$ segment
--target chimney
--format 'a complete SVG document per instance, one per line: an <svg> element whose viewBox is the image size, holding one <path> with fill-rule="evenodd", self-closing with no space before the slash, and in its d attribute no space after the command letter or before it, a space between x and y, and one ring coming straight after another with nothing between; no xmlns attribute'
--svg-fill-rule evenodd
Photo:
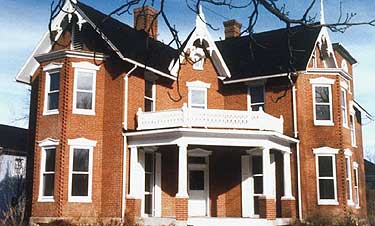
<svg viewBox="0 0 375 226"><path fill-rule="evenodd" d="M237 21L233 19L231 20L226 21L222 24L224 24L225 30L225 37L226 39L230 38L239 37L241 33L241 30L242 24Z"/></svg>
<svg viewBox="0 0 375 226"><path fill-rule="evenodd" d="M157 10L150 6L145 6L143 7L135 8L134 11L134 28L137 30L144 30L151 37L155 39L157 39L158 29L158 21L155 17L158 12Z"/></svg>

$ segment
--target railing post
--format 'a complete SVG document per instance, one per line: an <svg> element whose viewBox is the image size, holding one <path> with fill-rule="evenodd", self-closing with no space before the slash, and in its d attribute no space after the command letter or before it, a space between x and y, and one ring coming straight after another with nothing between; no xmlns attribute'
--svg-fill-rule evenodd
<svg viewBox="0 0 375 226"><path fill-rule="evenodd" d="M143 121L141 116L142 112L142 108L138 108L137 115L137 128L138 130L142 130L143 128Z"/></svg>
<svg viewBox="0 0 375 226"><path fill-rule="evenodd" d="M183 103L182 109L183 119L183 127L188 127L189 117L188 112L188 108L186 103Z"/></svg>

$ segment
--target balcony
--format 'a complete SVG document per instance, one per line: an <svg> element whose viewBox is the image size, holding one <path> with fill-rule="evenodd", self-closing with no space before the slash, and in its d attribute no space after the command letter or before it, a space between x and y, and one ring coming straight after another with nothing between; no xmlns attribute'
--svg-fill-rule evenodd
<svg viewBox="0 0 375 226"><path fill-rule="evenodd" d="M138 125L137 130L144 130L183 127L190 128L215 128L238 129L258 130L275 131L283 134L283 117L278 118L266 113L261 109L258 111L247 111L229 110L207 109L188 108L185 103L181 109L177 109L154 112L143 112L140 108L137 113Z"/></svg>

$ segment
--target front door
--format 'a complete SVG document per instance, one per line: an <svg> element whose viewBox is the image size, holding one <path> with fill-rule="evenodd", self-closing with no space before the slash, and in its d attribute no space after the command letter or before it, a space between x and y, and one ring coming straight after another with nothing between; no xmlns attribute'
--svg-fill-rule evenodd
<svg viewBox="0 0 375 226"><path fill-rule="evenodd" d="M189 191L188 189L189 197L188 206L189 212L189 216L208 216L208 169L206 161L206 157L190 157L189 162L194 158L194 163L189 163ZM203 158L200 160L197 158Z"/></svg>

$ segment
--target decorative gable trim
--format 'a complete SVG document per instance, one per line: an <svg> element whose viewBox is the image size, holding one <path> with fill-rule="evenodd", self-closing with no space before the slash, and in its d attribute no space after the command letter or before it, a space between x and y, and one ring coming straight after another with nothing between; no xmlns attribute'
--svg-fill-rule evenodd
<svg viewBox="0 0 375 226"><path fill-rule="evenodd" d="M85 62L72 63L72 67L74 68L85 69L90 70L94 70L98 71L100 68L101 67L94 64L84 61Z"/></svg>
<svg viewBox="0 0 375 226"><path fill-rule="evenodd" d="M339 150L340 149L336 149L329 147L325 146L327 147L322 147L313 149L313 152L315 155L319 154L317 155L322 154L330 154L330 155L334 154L338 154Z"/></svg>
<svg viewBox="0 0 375 226"><path fill-rule="evenodd" d="M75 146L92 147L96 147L97 141L91 140L84 138L78 138L74 139L68 139L68 145L71 146Z"/></svg>
<svg viewBox="0 0 375 226"><path fill-rule="evenodd" d="M211 84L210 83L206 83L198 80L196 81L190 82L186 82L186 86L190 88L205 88L209 89L211 86Z"/></svg>
<svg viewBox="0 0 375 226"><path fill-rule="evenodd" d="M223 80L226 78L230 78L231 74L222 56L210 34L207 28L204 15L201 6L199 10L199 15L197 15L196 20L196 25L195 29L190 36L183 50L180 55L179 60L172 60L170 66L170 70L171 74L177 77L178 76L178 72L180 68L180 62L183 62L185 59L185 53L189 52L188 50L195 49L194 42L198 39L202 45L204 40L208 43L208 47L206 49L208 52L220 79Z"/></svg>
<svg viewBox="0 0 375 226"><path fill-rule="evenodd" d="M319 84L332 85L336 82L335 81L334 79L330 79L325 77L320 77L318 78L310 79L310 83L313 84Z"/></svg>
<svg viewBox="0 0 375 226"><path fill-rule="evenodd" d="M45 147L58 146L59 144L59 140L51 138L47 138L43 140L38 142L39 146L41 147Z"/></svg>

